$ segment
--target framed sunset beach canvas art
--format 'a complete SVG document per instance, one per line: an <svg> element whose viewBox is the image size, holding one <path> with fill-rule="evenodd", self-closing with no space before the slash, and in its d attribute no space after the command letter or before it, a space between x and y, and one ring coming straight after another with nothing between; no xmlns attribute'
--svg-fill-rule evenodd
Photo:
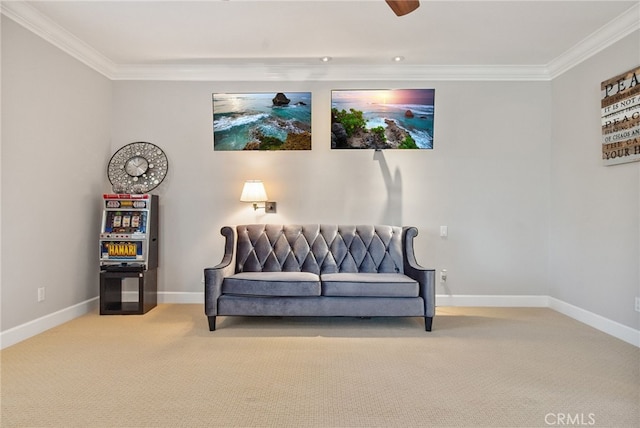
<svg viewBox="0 0 640 428"><path fill-rule="evenodd" d="M218 151L252 150L311 150L311 92L271 92L269 93L227 93L213 94L213 120L214 150Z"/></svg>
<svg viewBox="0 0 640 428"><path fill-rule="evenodd" d="M435 89L397 89L395 90L333 90L331 96L331 149L433 149L434 123L434 107Z"/></svg>

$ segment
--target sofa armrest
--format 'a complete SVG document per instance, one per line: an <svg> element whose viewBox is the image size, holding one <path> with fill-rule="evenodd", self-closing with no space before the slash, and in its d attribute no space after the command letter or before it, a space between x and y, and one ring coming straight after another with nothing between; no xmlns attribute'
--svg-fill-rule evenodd
<svg viewBox="0 0 640 428"><path fill-rule="evenodd" d="M217 301L222 291L222 284L225 277L235 274L234 257L235 233L231 227L226 226L221 229L220 233L225 237L225 248L223 257L221 262L216 266L204 269L205 307L205 313L209 316L217 316Z"/></svg>
<svg viewBox="0 0 640 428"><path fill-rule="evenodd" d="M405 227L403 230L403 266L405 274L419 283L419 295L423 298L425 306L425 317L433 318L435 314L435 269L430 269L424 268L417 263L415 256L413 242L414 237L419 233L416 227Z"/></svg>

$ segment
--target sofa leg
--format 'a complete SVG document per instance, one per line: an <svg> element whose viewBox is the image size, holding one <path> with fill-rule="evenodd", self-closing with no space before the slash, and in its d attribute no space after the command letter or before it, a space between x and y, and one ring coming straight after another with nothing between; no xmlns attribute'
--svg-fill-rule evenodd
<svg viewBox="0 0 640 428"><path fill-rule="evenodd" d="M216 316L208 316L208 320L209 328L210 331L215 331L216 329Z"/></svg>
<svg viewBox="0 0 640 428"><path fill-rule="evenodd" d="M433 317L425 317L425 331L432 331L432 325Z"/></svg>

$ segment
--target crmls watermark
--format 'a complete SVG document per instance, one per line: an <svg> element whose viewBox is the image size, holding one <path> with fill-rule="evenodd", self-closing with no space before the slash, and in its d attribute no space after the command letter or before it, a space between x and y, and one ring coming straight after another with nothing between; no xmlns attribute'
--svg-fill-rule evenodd
<svg viewBox="0 0 640 428"><path fill-rule="evenodd" d="M565 413L559 412L557 413L547 413L544 418L546 425L551 426L593 426L596 422L595 418L595 414L591 413Z"/></svg>

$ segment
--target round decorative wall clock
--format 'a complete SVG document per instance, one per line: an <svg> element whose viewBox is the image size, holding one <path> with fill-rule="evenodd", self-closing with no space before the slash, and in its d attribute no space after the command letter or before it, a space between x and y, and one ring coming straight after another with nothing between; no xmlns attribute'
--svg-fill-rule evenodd
<svg viewBox="0 0 640 428"><path fill-rule="evenodd" d="M112 157L109 162L107 171L109 179L116 193L146 193L157 187L163 180L166 176L168 169L168 160L162 149L152 143L144 142L135 142L126 145L118 150Z"/></svg>

